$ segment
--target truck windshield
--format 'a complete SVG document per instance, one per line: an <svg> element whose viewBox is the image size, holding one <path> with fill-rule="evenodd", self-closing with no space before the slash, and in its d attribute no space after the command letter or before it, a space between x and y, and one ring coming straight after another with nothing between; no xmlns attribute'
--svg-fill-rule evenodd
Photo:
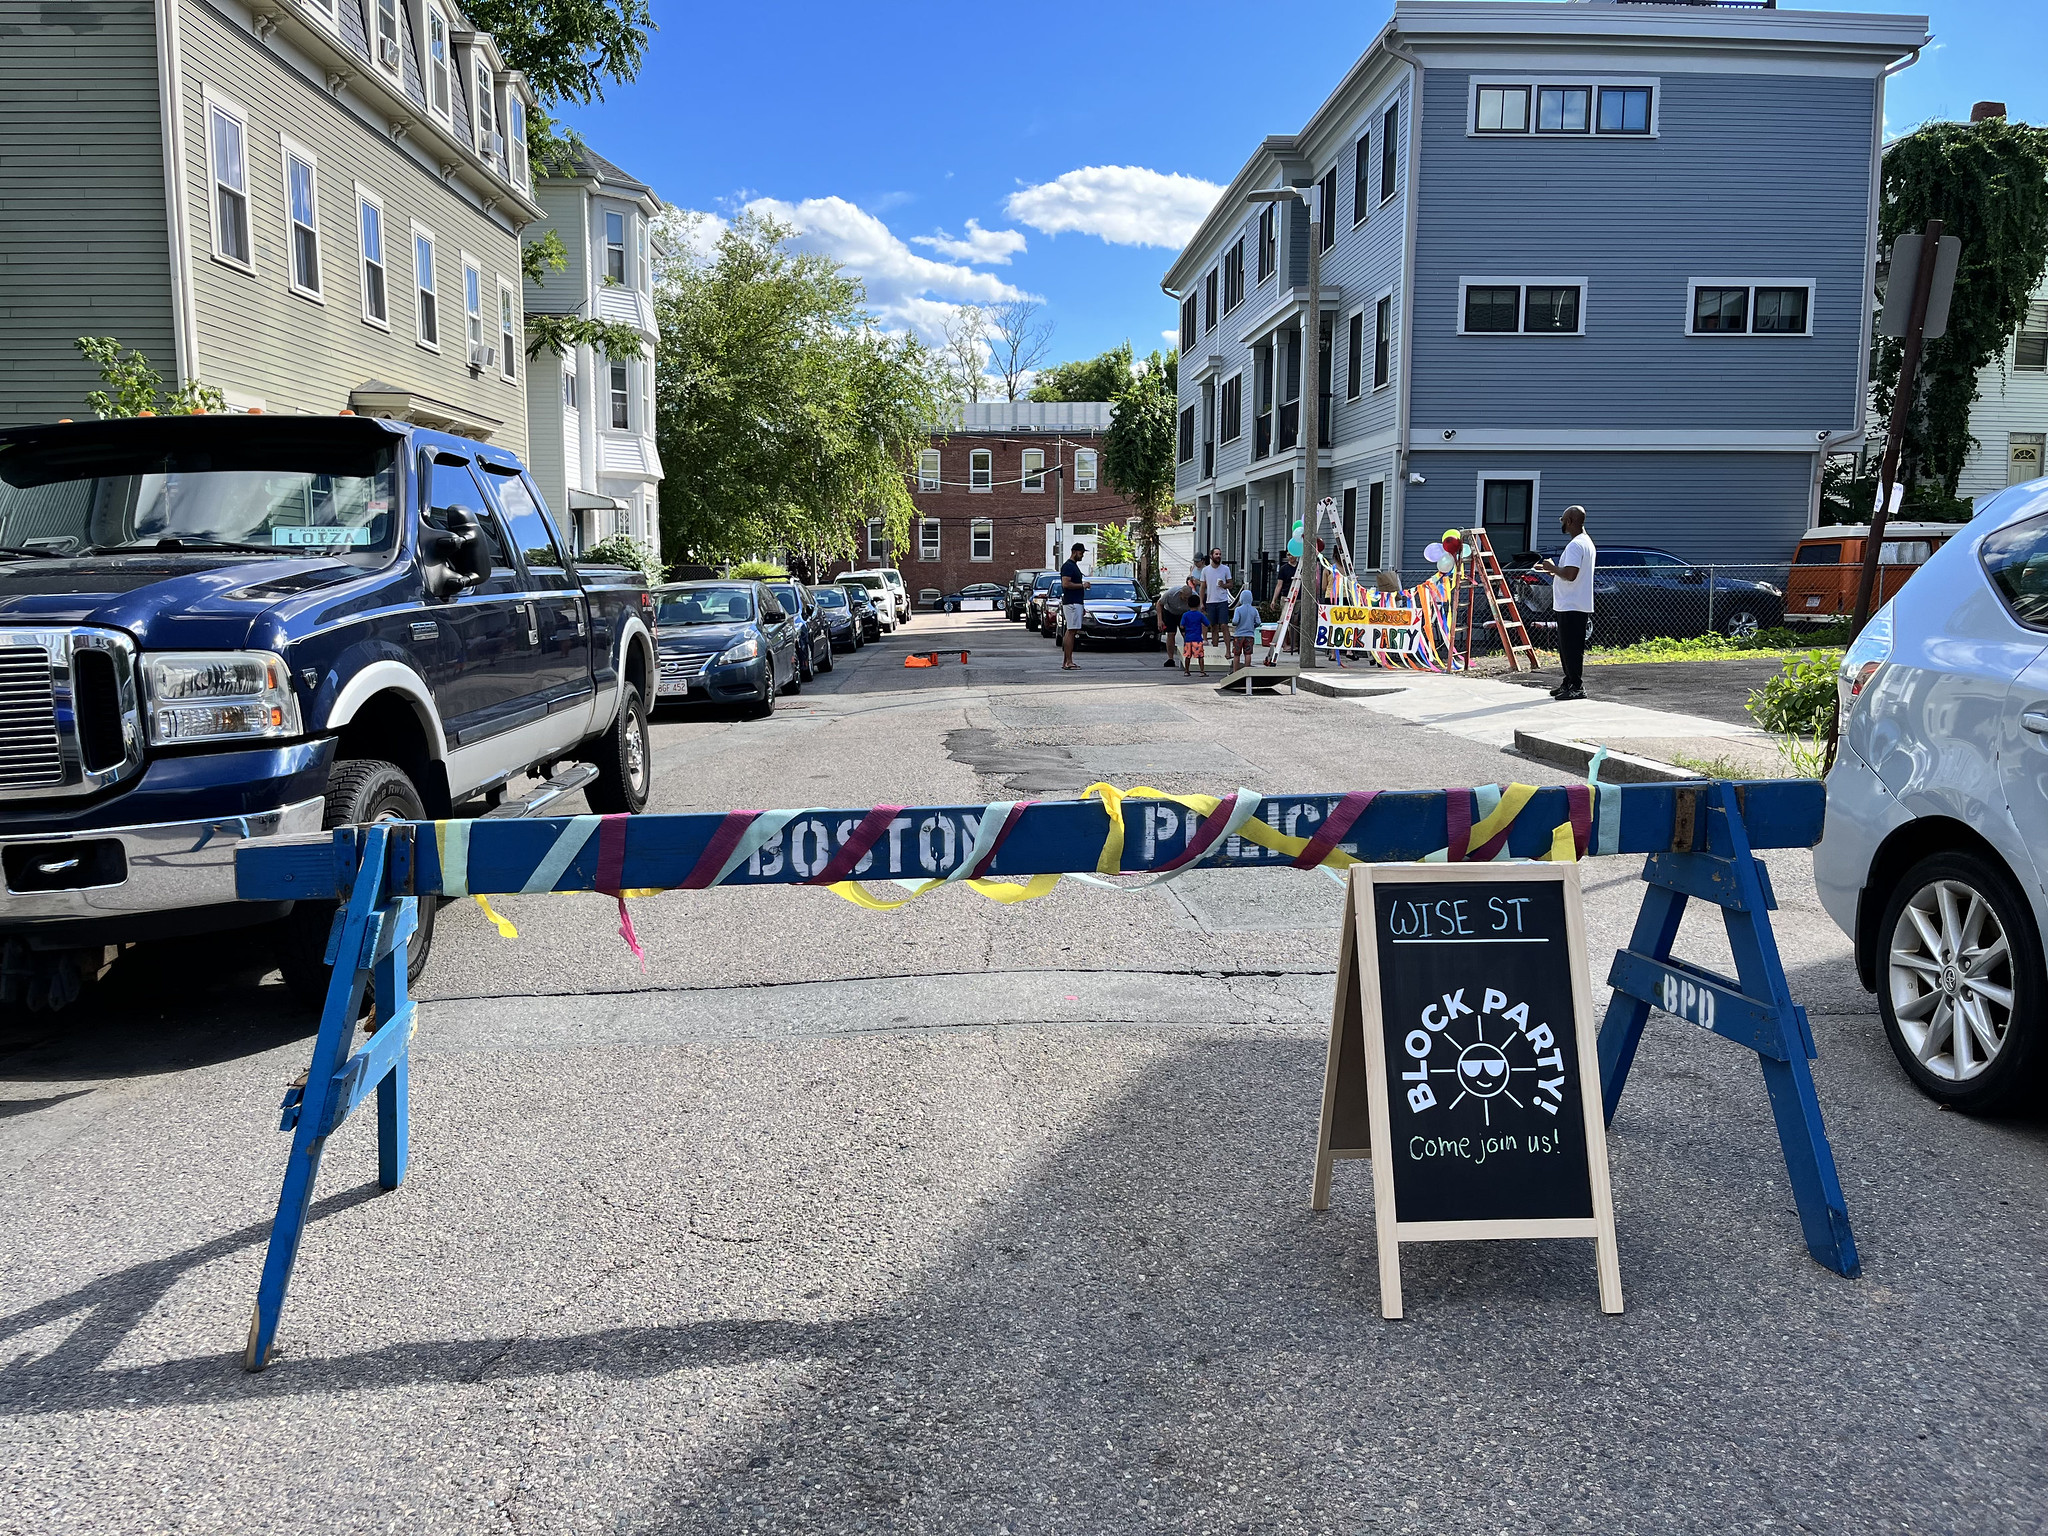
<svg viewBox="0 0 2048 1536"><path fill-rule="evenodd" d="M747 588L735 586L704 588L660 594L657 610L657 627L709 624L728 624L747 621L753 617L751 596Z"/></svg>
<svg viewBox="0 0 2048 1536"><path fill-rule="evenodd" d="M244 552L316 554L381 565L395 546L398 501L396 455L388 450L375 455L353 454L362 473L335 473L293 468L237 468L222 454L193 455L190 465L159 453L147 463L94 463L91 473L49 474L51 466L30 460L0 460L0 546L64 556L148 549L237 549Z"/></svg>

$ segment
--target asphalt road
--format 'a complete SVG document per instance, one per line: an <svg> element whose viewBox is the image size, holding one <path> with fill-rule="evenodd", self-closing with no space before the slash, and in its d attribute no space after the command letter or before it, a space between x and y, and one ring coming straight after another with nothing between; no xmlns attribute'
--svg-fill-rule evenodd
<svg viewBox="0 0 2048 1536"><path fill-rule="evenodd" d="M1706 661L1588 664L1582 674L1589 698L1694 715L1747 727L1756 725L1745 707L1751 694L1780 673L1783 663L1777 658L1757 659L1739 657ZM1499 680L1547 690L1558 685L1555 667L1539 674L1500 673Z"/></svg>
<svg viewBox="0 0 2048 1536"><path fill-rule="evenodd" d="M665 895L635 904L646 971L624 950L603 897L508 898L520 938L501 941L469 902L445 908L414 1052L413 1170L399 1192L375 1193L373 1126L361 1116L331 1146L274 1366L247 1377L238 1362L285 1147L275 1109L309 1042L255 949L225 944L134 951L76 1012L0 1022L0 1531L957 1532L2039 1531L2048 1500L2041 1125L1938 1114L1904 1083L1812 888L1806 854L1772 855L1781 948L1822 1050L1816 1074L1866 1272L1851 1283L1803 1253L1757 1068L1739 1048L1667 1019L1652 1024L1611 1139L1626 1314L1600 1315L1587 1243L1432 1245L1405 1251L1406 1321L1379 1318L1368 1167L1342 1163L1330 1212L1307 1210L1340 891L1318 874L1202 872L1141 895L1072 888L1014 908L947 891L888 916L792 888ZM1136 652L1061 674L1052 647L993 616L919 620L755 723L685 711L659 721L657 809L938 802L1069 793L1099 777L1176 789L1400 787L1552 776L1546 768L1334 699L1225 699ZM1624 937L1640 891L1632 858L1585 869L1592 974ZM969 646L970 663L903 669L904 649ZM1691 957L1726 964L1717 924L1688 924Z"/></svg>

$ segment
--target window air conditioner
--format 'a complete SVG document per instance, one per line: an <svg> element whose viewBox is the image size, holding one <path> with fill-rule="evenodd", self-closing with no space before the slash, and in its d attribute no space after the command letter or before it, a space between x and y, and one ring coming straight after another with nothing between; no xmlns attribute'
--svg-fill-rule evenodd
<svg viewBox="0 0 2048 1536"><path fill-rule="evenodd" d="M488 369L496 362L496 348L488 345L472 345L469 350L469 364L472 369Z"/></svg>
<svg viewBox="0 0 2048 1536"><path fill-rule="evenodd" d="M396 39L388 37L379 37L379 57L383 65L388 68L397 69L400 63L400 50Z"/></svg>

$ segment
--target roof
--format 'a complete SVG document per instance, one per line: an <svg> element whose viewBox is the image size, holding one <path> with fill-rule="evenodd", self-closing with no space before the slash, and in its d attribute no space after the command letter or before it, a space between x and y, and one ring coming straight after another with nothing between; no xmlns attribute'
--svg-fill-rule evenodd
<svg viewBox="0 0 2048 1536"><path fill-rule="evenodd" d="M606 187L634 195L658 199L651 188L590 148L588 144L579 139L576 143L574 161L577 175L591 179Z"/></svg>
<svg viewBox="0 0 2048 1536"><path fill-rule="evenodd" d="M951 429L957 432L1057 431L1100 432L1109 427L1114 406L1108 402L1038 402L1024 400L963 403Z"/></svg>

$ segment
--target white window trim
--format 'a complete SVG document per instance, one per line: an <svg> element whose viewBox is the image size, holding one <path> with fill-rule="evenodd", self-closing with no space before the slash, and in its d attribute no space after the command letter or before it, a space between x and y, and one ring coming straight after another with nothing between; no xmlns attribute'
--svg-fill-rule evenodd
<svg viewBox="0 0 2048 1536"><path fill-rule="evenodd" d="M522 318L517 287L508 279L500 274L497 283L500 304L498 336L502 348L508 341L514 347L519 345ZM512 353L508 350L498 360L498 373L502 381L515 387L519 385L519 375L512 361ZM505 319L504 301L509 296L511 300L510 312L513 329L509 333L504 329Z"/></svg>
<svg viewBox="0 0 2048 1536"><path fill-rule="evenodd" d="M472 136L478 156L488 162L491 154L490 134L499 131L496 98L496 75L486 57L478 50L472 50L472 78L466 82L469 87ZM491 80L491 90L488 96L480 96L474 88L478 82L474 77L479 74ZM485 123L484 114L487 108L491 115L489 125Z"/></svg>
<svg viewBox="0 0 2048 1536"><path fill-rule="evenodd" d="M932 562L941 559L942 539L941 520L934 518L920 518L918 550L919 562Z"/></svg>
<svg viewBox="0 0 2048 1536"><path fill-rule="evenodd" d="M970 533L969 559L971 563L988 563L994 560L994 519L983 517L970 520ZM973 552L976 542L985 537L987 541L988 553L978 555Z"/></svg>
<svg viewBox="0 0 2048 1536"><path fill-rule="evenodd" d="M484 270L479 259L468 252L458 248L459 263L462 274L461 295L463 322L463 357L467 361L470 347L485 345L485 330L483 323ZM477 307L473 312L469 306L469 275L472 270L477 274ZM469 322L473 317L477 322L477 336L472 340Z"/></svg>
<svg viewBox="0 0 2048 1536"><path fill-rule="evenodd" d="M440 6L430 3L424 7L421 38L421 67L423 94L430 114L452 129L453 124L455 71L459 66L455 56L452 27L445 10ZM433 19L438 16L441 22L444 47L444 65L449 74L448 105L445 112L433 105L433 94L435 61L432 54L432 33Z"/></svg>
<svg viewBox="0 0 2048 1536"><path fill-rule="evenodd" d="M288 135L280 133L280 166L286 238L285 273L289 290L295 295L325 305L323 292L326 264L326 253L319 223L320 199L318 161L314 153ZM291 210L290 160L296 158L306 164L312 174L312 210L316 279L323 287L306 288L299 283L296 271L294 231L297 226Z"/></svg>
<svg viewBox="0 0 2048 1536"><path fill-rule="evenodd" d="M605 378L605 397L604 401L606 430L631 433L632 405L631 372L628 362L615 359L608 359ZM614 403L617 396L623 396L626 403L627 424L621 427L614 424ZM613 369L623 370L624 376L623 387L613 388Z"/></svg>
<svg viewBox="0 0 2048 1536"><path fill-rule="evenodd" d="M300 0L302 8L312 13L316 20L325 30L339 35L338 0Z"/></svg>
<svg viewBox="0 0 2048 1536"><path fill-rule="evenodd" d="M530 168L525 137L525 128L529 109L525 101L518 96L516 88L508 82L506 90L506 122L504 130L507 149L507 174L513 185L523 191L530 190ZM515 117L518 131L514 132Z"/></svg>
<svg viewBox="0 0 2048 1536"><path fill-rule="evenodd" d="M940 450L932 449L920 450L917 471L917 491L928 494L939 491L942 487L942 471L943 463ZM928 479L926 469L928 460L931 466Z"/></svg>
<svg viewBox="0 0 2048 1536"><path fill-rule="evenodd" d="M371 51L373 66L394 79L402 79L404 41L407 26L406 9L403 0L394 0L393 15L396 31L393 38L398 58L390 64L384 63L379 45L380 34L378 28L382 0L371 0L368 31L368 45Z"/></svg>
<svg viewBox="0 0 2048 1536"><path fill-rule="evenodd" d="M1044 494L1045 480L1048 474L1044 449L1033 449L1021 450L1019 490L1026 494ZM1032 472L1027 462L1034 453L1038 457L1037 485L1031 483Z"/></svg>
<svg viewBox="0 0 2048 1536"><path fill-rule="evenodd" d="M1100 464L1099 449L1076 448L1074 490L1078 493L1096 494L1100 479ZM1088 460L1089 469L1084 483L1081 464L1084 457Z"/></svg>
<svg viewBox="0 0 2048 1536"><path fill-rule="evenodd" d="M630 215L612 210L600 210L598 225L601 258L599 282L606 287L629 287L631 272L628 256L630 235ZM609 220L614 217L620 220L621 235L617 247L621 254L620 274L616 282L611 278L609 256L614 244L609 237Z"/></svg>
<svg viewBox="0 0 2048 1536"><path fill-rule="evenodd" d="M438 284L438 238L432 230L415 221L410 221L411 234L416 346L439 355L442 350L439 337L445 328L445 310ZM431 279L437 329L435 341L425 339L423 324L424 310L420 303L421 286L418 268L418 243L423 236L429 243L432 267L428 275Z"/></svg>
<svg viewBox="0 0 2048 1536"><path fill-rule="evenodd" d="M1587 140L1622 141L1654 140L1659 137L1663 94L1661 76L1589 76L1567 73L1554 75L1492 74L1475 71L1469 75L1465 127L1465 137L1492 140L1583 141ZM1602 132L1598 129L1599 90L1601 86L1647 88L1651 91L1648 133ZM1590 87L1588 130L1582 132L1536 130L1540 91L1544 87ZM1526 87L1529 91L1529 126L1523 130L1480 130L1476 127L1478 92L1483 87Z"/></svg>
<svg viewBox="0 0 2048 1536"><path fill-rule="evenodd" d="M1813 278L1777 278L1764 277L1691 280L1687 283L1682 325L1686 337L1713 341L1759 339L1769 342L1794 342L1811 339L1815 333L1816 321L1817 287ZM1757 332L1754 328L1754 297L1757 288L1804 288L1807 294L1806 327L1801 333ZM1748 289L1745 331L1740 332L1700 332L1693 329L1695 294L1701 288L1716 289Z"/></svg>
<svg viewBox="0 0 2048 1536"><path fill-rule="evenodd" d="M1222 444L1240 442L1245 434L1243 383L1247 370L1242 364L1238 369L1219 378L1217 399L1219 416L1218 439L1219 451ZM1239 380L1239 409L1236 434L1227 440L1220 435L1221 402L1224 390L1233 379Z"/></svg>
<svg viewBox="0 0 2048 1536"><path fill-rule="evenodd" d="M1460 278L1455 316L1455 334L1494 338L1527 337L1549 340L1564 338L1582 338L1587 334L1590 293L1586 277L1545 277L1474 276ZM1540 331L1529 332L1520 328L1526 318L1526 288L1531 287L1576 287L1579 291L1578 329L1573 332ZM1467 290L1471 287L1516 287L1518 328L1514 332L1467 331L1465 324Z"/></svg>
<svg viewBox="0 0 2048 1536"><path fill-rule="evenodd" d="M203 89L203 103L207 110L205 143L210 233L209 241L212 259L235 270L254 275L253 211L249 189L250 145L247 110L206 85ZM224 254L219 245L219 207L213 117L215 110L236 121L242 132L244 185L239 195L243 198L244 231L248 239L250 255L246 260Z"/></svg>
<svg viewBox="0 0 2048 1536"><path fill-rule="evenodd" d="M990 494L993 490L993 452L988 449L975 449L970 451L970 478L969 489L971 494ZM976 473L975 460L979 458L986 458L988 462L988 483L978 485L974 483Z"/></svg>
<svg viewBox="0 0 2048 1536"><path fill-rule="evenodd" d="M867 523L866 543L867 557L870 560L886 558L886 539L883 519L869 519Z"/></svg>
<svg viewBox="0 0 2048 1536"><path fill-rule="evenodd" d="M359 294L364 324L389 332L393 295L389 247L390 229L381 196L360 182L354 182L354 191L357 208L356 229L358 240L358 262ZM385 316L381 319L373 316L369 309L368 267L370 263L363 237L362 207L366 204L377 210L382 255L378 262L383 277Z"/></svg>
<svg viewBox="0 0 2048 1536"><path fill-rule="evenodd" d="M1542 527L1541 508L1541 470L1489 469L1477 472L1475 476L1475 507L1472 527L1483 529L1485 489L1489 481L1531 481L1532 493L1530 512L1530 539L1532 549L1538 547L1538 536Z"/></svg>
<svg viewBox="0 0 2048 1536"><path fill-rule="evenodd" d="M1377 314L1380 303L1384 300L1388 305L1389 322L1388 331L1389 353L1388 376L1386 380L1374 382L1371 392L1392 388L1399 371L1395 350L1398 336L1398 307L1394 302L1394 290L1390 287L1375 295L1369 313L1374 322L1374 330L1362 338L1362 353L1364 358L1370 359L1373 373L1377 374Z"/></svg>

